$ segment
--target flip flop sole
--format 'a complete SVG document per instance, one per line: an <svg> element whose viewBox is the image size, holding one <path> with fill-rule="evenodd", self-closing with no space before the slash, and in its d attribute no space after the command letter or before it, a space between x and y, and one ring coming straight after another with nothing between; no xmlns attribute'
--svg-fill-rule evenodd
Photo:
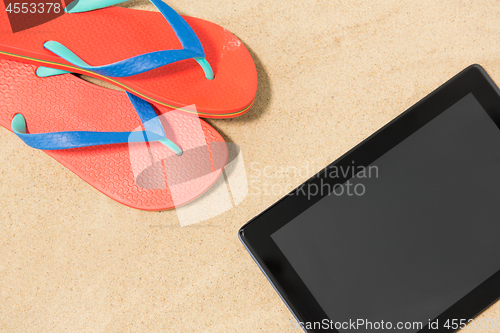
<svg viewBox="0 0 500 333"><path fill-rule="evenodd" d="M125 205L142 210L163 210L173 208L186 203L201 195L215 183L222 173L222 166L227 162L228 154L227 146L222 137L215 129L201 119L182 112L170 111L164 107L157 108L168 137L186 152L180 157L158 142L137 144L119 144L45 152L105 195ZM141 122L135 110L125 93L96 86L70 74L46 78L40 78L35 75L36 66L4 59L0 59L0 125L11 131L12 117L18 113L23 114L27 121L29 133L36 133L66 131L129 131L140 130ZM17 140L16 135L12 134L11 140ZM204 156L200 150L206 151Z"/></svg>
<svg viewBox="0 0 500 333"><path fill-rule="evenodd" d="M43 47L44 42L51 40L62 43L91 65L105 65L142 54L161 50L178 49L182 47L172 28L160 13L116 7L112 7L85 13L67 14L41 25L12 34L7 15L0 2L0 57L8 59L61 69L92 76L109 82L155 104L182 110L185 105L196 105L200 116L210 118L226 118L238 116L246 112L253 104L257 88L257 73L252 57L242 42L226 29L205 20L189 17L184 17L198 36L204 48L207 59L214 71L215 80L207 80L201 67L192 58L155 69L148 72L125 78L111 78L78 68L65 61Z"/></svg>

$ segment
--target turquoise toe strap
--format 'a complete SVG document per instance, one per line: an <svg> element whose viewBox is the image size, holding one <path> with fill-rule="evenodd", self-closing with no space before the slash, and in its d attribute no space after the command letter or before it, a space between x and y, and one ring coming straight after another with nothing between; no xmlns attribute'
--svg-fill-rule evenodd
<svg viewBox="0 0 500 333"><path fill-rule="evenodd" d="M71 3L65 8L65 12L70 13L78 13L90 11L107 7L115 5L126 1L128 0L76 0Z"/></svg>
<svg viewBox="0 0 500 333"><path fill-rule="evenodd" d="M213 71L210 65L205 58L205 53L202 45L199 39L193 30L183 18L169 6L160 0L150 0L162 14L171 26L180 42L183 48L181 49L158 51L140 55L111 64L99 66L93 66L87 63L68 48L60 43L55 41L49 41L44 43L44 47L73 65L108 77L126 77L135 75L149 71L169 64L188 59L195 59L204 70L206 78L210 80L214 79ZM105 7L122 2L117 0L106 1L86 0L81 0L67 7L67 12L73 13L91 10Z"/></svg>
<svg viewBox="0 0 500 333"><path fill-rule="evenodd" d="M45 67L38 67L36 71L36 75L39 77L46 77L55 76L63 74L71 73L71 72L58 69L56 69Z"/></svg>

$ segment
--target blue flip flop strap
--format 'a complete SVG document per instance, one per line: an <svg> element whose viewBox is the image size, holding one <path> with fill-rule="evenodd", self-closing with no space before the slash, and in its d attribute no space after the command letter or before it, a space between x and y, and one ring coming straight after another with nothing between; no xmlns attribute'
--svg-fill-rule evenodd
<svg viewBox="0 0 500 333"><path fill-rule="evenodd" d="M157 114L153 108L150 103L135 96L127 92L126 93L140 118L145 130L148 132L153 133L164 138L166 137L163 127Z"/></svg>
<svg viewBox="0 0 500 333"><path fill-rule="evenodd" d="M47 150L60 150L94 146L124 143L155 141L166 139L153 133L144 131L130 132L96 132L82 131L60 132L50 133L26 134L26 122L24 117L20 114L16 114L12 121L12 128L15 134L25 142L29 146L36 149Z"/></svg>
<svg viewBox="0 0 500 333"><path fill-rule="evenodd" d="M11 125L13 132L25 142L29 146L36 149L49 150L59 150L122 143L147 142L158 141L170 148L178 155L182 155L182 150L174 143L166 137L163 127L155 111L149 103L131 94L127 93L143 124L145 131L123 132L102 132L80 131L73 131L49 133L27 134L27 127L25 118L20 114L16 114L13 119Z"/></svg>
<svg viewBox="0 0 500 333"><path fill-rule="evenodd" d="M195 33L186 21L173 9L161 0L149 0L160 12L171 26L182 45L186 49L190 49L204 56L203 48L200 41ZM126 0L76 0L66 7L65 11L69 13L77 13L95 10L96 9L100 9L120 3L128 1Z"/></svg>
<svg viewBox="0 0 500 333"><path fill-rule="evenodd" d="M175 154L179 156L183 154L183 150L173 142L167 138L162 124L158 116L153 108L150 103L136 96L126 92L132 104L136 110L146 131L146 132L154 134L164 138L158 141L163 144L172 150ZM147 140L150 141L155 141L153 140Z"/></svg>
<svg viewBox="0 0 500 333"><path fill-rule="evenodd" d="M150 0L162 14L171 26L182 45L184 49L176 50L169 50L153 52L137 56L111 64L100 66L92 66L88 64L80 58L65 46L55 41L49 41L44 44L44 47L74 65L86 70L89 70L102 75L110 77L125 77L135 75L179 61L193 58L201 65L205 72L207 79L213 79L213 72L205 57L205 53L201 42L187 22L176 12L169 6L160 0ZM92 0L81 0L67 12L71 13L90 10L97 8L104 8L106 3L114 4L119 3L115 0L109 1L99 4Z"/></svg>

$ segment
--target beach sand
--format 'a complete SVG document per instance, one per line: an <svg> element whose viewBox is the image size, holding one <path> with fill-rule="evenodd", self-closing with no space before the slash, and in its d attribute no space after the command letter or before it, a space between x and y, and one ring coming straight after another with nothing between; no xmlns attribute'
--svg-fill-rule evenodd
<svg viewBox="0 0 500 333"><path fill-rule="evenodd" d="M169 4L182 14L202 18L221 25L239 37L253 54L259 75L259 88L254 108L237 119L208 120L226 139L240 146L249 182L249 192L244 201L227 212L200 223L181 228L177 211L149 212L132 209L111 200L67 170L43 152L32 150L8 130L0 129L0 332L299 332L290 326L291 314L239 241L237 235L239 228L288 192L367 137L470 64L480 63L496 82L500 84L500 1L406 1L396 0L372 1L306 0L302 1L224 0L170 0ZM482 314L481 318L500 320L500 302ZM127 2L126 7L154 10L149 1Z"/></svg>

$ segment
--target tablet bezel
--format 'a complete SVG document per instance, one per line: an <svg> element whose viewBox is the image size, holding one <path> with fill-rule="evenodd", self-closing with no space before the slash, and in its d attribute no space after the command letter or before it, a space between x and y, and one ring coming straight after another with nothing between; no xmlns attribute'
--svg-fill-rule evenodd
<svg viewBox="0 0 500 333"><path fill-rule="evenodd" d="M328 169L336 168L340 169L350 167L355 160L357 166L366 167L471 92L500 129L500 91L481 65L471 65L410 108L294 190L242 227L239 232L239 237L251 255L299 322L308 323L319 323L329 318L315 299L270 236L328 194L320 193L314 196L303 191L310 186L320 186L326 183L332 187L350 180L350 176L335 178L326 178ZM500 299L500 270L436 318L443 325L447 319L472 319ZM454 332L459 329L441 327L436 330L426 326L419 332ZM327 331L320 329L305 330L310 333ZM339 332L334 329L329 332Z"/></svg>

